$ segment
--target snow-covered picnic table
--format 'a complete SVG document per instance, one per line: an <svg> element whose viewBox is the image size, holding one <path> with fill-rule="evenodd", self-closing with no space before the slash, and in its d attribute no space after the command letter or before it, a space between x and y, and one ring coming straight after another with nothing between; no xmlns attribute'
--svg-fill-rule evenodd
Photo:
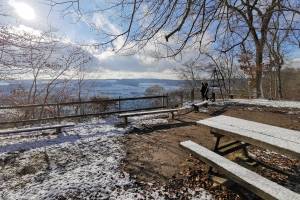
<svg viewBox="0 0 300 200"><path fill-rule="evenodd" d="M286 154L295 158L300 159L300 131L292 130L269 125L251 121L228 116L221 115L219 116L210 118L203 120L197 121L198 124L207 126L211 128L213 133L216 133L223 136L228 136L233 139L253 145L272 150L282 154Z"/></svg>
<svg viewBox="0 0 300 200"><path fill-rule="evenodd" d="M183 147L188 150L210 166L209 173L212 173L212 167L234 181L240 184L263 199L270 200L300 199L300 194L290 190L236 163L222 156L243 149L245 154L249 159L246 146L251 145L258 146L267 149L273 150L281 154L287 154L300 160L300 132L283 128L246 120L222 115L219 116L198 121L197 123L211 128L211 132L217 139L213 151L210 150L192 141L184 141L179 144ZM219 146L220 139L225 136L232 138L235 141Z"/></svg>

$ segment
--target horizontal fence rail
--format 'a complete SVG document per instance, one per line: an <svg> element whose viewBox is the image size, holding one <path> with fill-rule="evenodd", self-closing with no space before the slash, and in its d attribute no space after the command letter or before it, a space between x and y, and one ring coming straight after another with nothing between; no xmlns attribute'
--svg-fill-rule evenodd
<svg viewBox="0 0 300 200"><path fill-rule="evenodd" d="M107 99L84 101L77 101L56 103L38 104L18 105L14 106L10 105L0 106L1 117L0 122L0 128L4 128L12 126L37 123L41 122L50 121L60 121L66 119L89 117L105 116L110 115L127 112L156 109L164 108L168 107L168 95L160 95L158 96L151 96L135 97L119 98ZM13 119L7 120L9 114L9 110L14 115ZM51 114L47 113L49 111L44 108L51 108Z"/></svg>
<svg viewBox="0 0 300 200"><path fill-rule="evenodd" d="M187 89L171 91L167 95L144 96L139 97L111 98L102 98L85 101L75 101L54 103L38 104L14 105L0 105L0 129L12 126L30 124L51 121L59 121L66 119L78 119L86 117L91 117L104 116L127 112L166 108L174 108L183 105L184 102L192 102L195 100L202 100L200 88L195 88L193 89ZM217 93L215 97L219 98Z"/></svg>
<svg viewBox="0 0 300 200"><path fill-rule="evenodd" d="M61 116L45 118L35 119L28 120L10 121L4 122L0 122L0 126L2 125L17 124L30 123L46 121L55 120L60 120L73 118L88 117L93 117L110 115L122 113L128 112L132 112L146 110L161 109L166 107L152 107L150 108L146 108L127 110L113 111L97 113L89 113L81 115L75 115Z"/></svg>
<svg viewBox="0 0 300 200"><path fill-rule="evenodd" d="M128 101L137 100L156 99L162 98L166 98L169 96L165 95L160 95L162 96L153 96L135 97L123 98L107 99L99 100L85 101L81 101L63 102L57 103L39 104L30 104L14 106L0 106L0 110L7 109L11 109L30 108L37 107L58 106L74 105L83 104L102 103L109 102Z"/></svg>

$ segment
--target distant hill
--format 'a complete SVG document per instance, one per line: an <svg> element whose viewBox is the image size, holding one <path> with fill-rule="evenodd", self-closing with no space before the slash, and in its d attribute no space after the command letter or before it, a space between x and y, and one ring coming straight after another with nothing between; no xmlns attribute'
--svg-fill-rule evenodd
<svg viewBox="0 0 300 200"><path fill-rule="evenodd" d="M159 85L167 91L175 90L183 86L185 81L181 80L150 79L88 79L84 81L82 88L82 93L85 97L98 96L120 97L137 96L143 96L146 89L154 85ZM6 80L4 81L0 81L0 93L3 95L9 95L13 91L17 89L29 90L33 80ZM70 80L67 86L70 94L76 96L78 89L78 80ZM49 80L38 80L38 86L39 90L43 90L46 86ZM59 91L64 85L62 80L57 80L56 86L54 90Z"/></svg>

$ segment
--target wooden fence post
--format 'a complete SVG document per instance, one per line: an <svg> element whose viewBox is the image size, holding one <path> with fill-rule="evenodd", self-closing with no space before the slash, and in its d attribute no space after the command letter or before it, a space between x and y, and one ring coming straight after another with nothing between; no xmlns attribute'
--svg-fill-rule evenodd
<svg viewBox="0 0 300 200"><path fill-rule="evenodd" d="M56 104L57 110L57 119L60 123L60 107L59 103Z"/></svg>
<svg viewBox="0 0 300 200"><path fill-rule="evenodd" d="M183 90L180 95L180 103L182 107L183 105Z"/></svg>
<svg viewBox="0 0 300 200"><path fill-rule="evenodd" d="M167 93L164 95L151 96L137 97L131 97L123 98L120 96L118 98L102 100L101 102L109 102L109 103L113 102L116 104L118 101L118 105L115 105L115 110L103 113L102 112L98 113L90 113L86 111L85 106L90 104L94 105L98 105L99 101L100 100L80 101L60 102L44 104L32 104L12 106L6 106L4 105L0 106L0 110L21 109L25 109L25 112L29 108L46 107L44 106L51 107L51 112L53 109L53 114L52 112L50 117L46 112L47 116L43 116L42 112L40 118L32 119L28 117L25 119L19 119L19 121L0 121L0 126L4 126L26 123L32 123L46 121L51 120L55 121L60 122L64 119L79 118L83 117L107 115L114 114L118 113L118 108L120 112L128 111L126 112L135 111L150 109L157 109L157 106L147 107L142 106L133 109L131 108L126 108L126 105L124 103L124 111L122 105L122 101L151 100L155 99L157 101L161 99L164 107L168 107L172 106L172 100L174 99L169 100L169 94ZM176 103L178 107L179 103L183 104L183 92L180 92L175 95L171 95L172 98L176 98ZM80 110L78 104L82 105L83 111L82 113L78 113ZM179 97L181 98L181 102L177 102ZM68 112L70 111L74 112L71 114ZM72 110L69 110L71 106Z"/></svg>
<svg viewBox="0 0 300 200"><path fill-rule="evenodd" d="M167 92L166 97L166 106L168 109L169 105L169 94Z"/></svg>

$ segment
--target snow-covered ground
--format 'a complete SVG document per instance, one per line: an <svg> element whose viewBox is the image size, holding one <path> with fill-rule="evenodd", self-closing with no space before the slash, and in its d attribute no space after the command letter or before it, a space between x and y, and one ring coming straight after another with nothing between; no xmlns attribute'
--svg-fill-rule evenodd
<svg viewBox="0 0 300 200"><path fill-rule="evenodd" d="M120 167L122 160L126 155L125 149L122 142L126 129L114 127L115 119L101 120L96 119L90 122L78 124L73 128L66 130L66 133L58 136L44 136L37 133L31 136L7 136L1 138L0 155L0 199L7 200L63 199L165 199L166 192L164 188L157 188L153 187L147 190L143 190L127 173L122 171ZM211 195L199 187L196 192L191 190L187 191L192 199L202 199L200 200L212 199Z"/></svg>
<svg viewBox="0 0 300 200"><path fill-rule="evenodd" d="M267 107L284 108L293 108L300 109L300 101L293 101L275 100L257 99L230 99L225 101L225 104L233 104L246 105L263 106Z"/></svg>
<svg viewBox="0 0 300 200"><path fill-rule="evenodd" d="M223 100L218 99L216 102L213 102L209 101L209 105L237 105L256 106L268 107L279 108L299 109L300 109L300 101L291 101L277 100L257 99L228 99L223 101ZM203 102L204 101L196 101L194 102L188 102L184 103L183 108L191 108L192 104L195 104Z"/></svg>

